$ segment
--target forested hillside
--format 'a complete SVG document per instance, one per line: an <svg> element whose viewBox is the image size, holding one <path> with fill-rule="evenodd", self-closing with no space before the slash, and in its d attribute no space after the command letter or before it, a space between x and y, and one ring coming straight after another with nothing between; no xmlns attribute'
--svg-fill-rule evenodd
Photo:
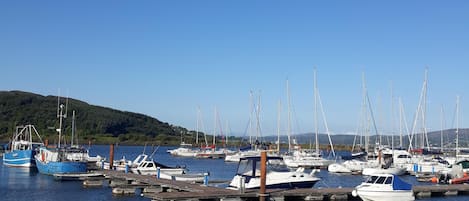
<svg viewBox="0 0 469 201"><path fill-rule="evenodd" d="M104 143L113 142L117 140L121 143L129 142L127 143L147 142L151 141L168 143L180 141L181 133L184 133L187 138L193 137L193 132L188 132L185 128L174 126L145 115L129 112L120 111L114 109L91 105L85 102L70 98L68 101L68 114L64 123L66 136L70 136L71 131L72 111L75 110L76 114L76 132L80 139L87 142L90 140L93 142ZM57 96L46 96L20 91L0 91L0 139L4 141L11 137L17 125L34 124L41 135L53 142L56 140L56 133L55 128L58 128L57 109ZM66 99L62 97L61 102L65 104ZM188 142L193 139L187 139Z"/></svg>

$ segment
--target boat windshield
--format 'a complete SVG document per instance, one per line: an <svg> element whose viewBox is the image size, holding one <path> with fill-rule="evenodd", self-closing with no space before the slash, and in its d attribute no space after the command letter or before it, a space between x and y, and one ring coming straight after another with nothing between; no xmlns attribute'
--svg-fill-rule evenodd
<svg viewBox="0 0 469 201"><path fill-rule="evenodd" d="M237 172L238 175L242 175L247 176L256 177L260 176L260 160L255 160L257 159L251 160L247 160L241 159L243 160L240 160ZM282 159L271 158L267 160L266 169L267 167L267 172L273 171L274 172L288 172L290 171L283 161Z"/></svg>
<svg viewBox="0 0 469 201"><path fill-rule="evenodd" d="M392 177L387 177L385 181L385 184L392 184Z"/></svg>
<svg viewBox="0 0 469 201"><path fill-rule="evenodd" d="M373 176L369 177L366 181L366 183L375 183L375 181L380 177L376 176Z"/></svg>
<svg viewBox="0 0 469 201"><path fill-rule="evenodd" d="M267 163L267 171L284 172L288 172L290 171L283 161L284 160L276 159L269 159Z"/></svg>
<svg viewBox="0 0 469 201"><path fill-rule="evenodd" d="M394 179L390 176L389 177L383 176L373 176L369 177L366 181L366 183L377 184L392 184L392 180Z"/></svg>
<svg viewBox="0 0 469 201"><path fill-rule="evenodd" d="M238 175L254 176L253 173L252 169L253 167L253 160L240 160L237 172Z"/></svg>

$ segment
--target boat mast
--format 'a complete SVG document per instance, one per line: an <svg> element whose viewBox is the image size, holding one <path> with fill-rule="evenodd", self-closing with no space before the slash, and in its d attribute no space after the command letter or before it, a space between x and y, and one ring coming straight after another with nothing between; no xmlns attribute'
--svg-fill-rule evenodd
<svg viewBox="0 0 469 201"><path fill-rule="evenodd" d="M196 146L198 146L199 142L198 143L199 131L199 122L200 112L200 108L198 105L197 110L197 114L196 129Z"/></svg>
<svg viewBox="0 0 469 201"><path fill-rule="evenodd" d="M428 68L426 68L425 71L425 75L424 94L424 102L422 112L422 120L423 132L422 141L423 149L425 146L425 142L427 145L427 150L430 150L430 145L428 140L426 124L426 117L427 103L428 79Z"/></svg>
<svg viewBox="0 0 469 201"><path fill-rule="evenodd" d="M291 152L291 113L290 106L291 108L290 98L289 85L289 81L287 78L286 82L287 88L287 109L288 107L287 114L287 128L288 146L288 152Z"/></svg>
<svg viewBox="0 0 469 201"><path fill-rule="evenodd" d="M459 104L460 98L458 94L456 102L456 161L457 161L459 153L460 153L459 146Z"/></svg>
<svg viewBox="0 0 469 201"><path fill-rule="evenodd" d="M74 145L75 129L75 110L73 110L72 113L72 132L71 143L71 147L75 146Z"/></svg>
<svg viewBox="0 0 469 201"><path fill-rule="evenodd" d="M441 106L440 114L441 118L440 116L441 123L440 121L441 125L440 138L440 149L441 153L445 153L442 151L444 151L443 142L443 138L444 122L444 109L442 104Z"/></svg>
<svg viewBox="0 0 469 201"><path fill-rule="evenodd" d="M402 110L402 106L401 97L399 97L399 144L400 148L403 148L403 142L402 135L403 137L402 128L403 130L402 125L402 115L403 117Z"/></svg>
<svg viewBox="0 0 469 201"><path fill-rule="evenodd" d="M253 128L252 124L253 118L254 106L253 97L253 93L251 89L250 94L250 109L249 126L249 142L251 146L251 149L253 144L252 136L252 132Z"/></svg>
<svg viewBox="0 0 469 201"><path fill-rule="evenodd" d="M318 127L318 119L317 115L318 111L318 102L317 85L316 68L314 68L314 111L315 109L314 116L315 134L315 140L316 144L315 146L316 154L319 154L319 147L318 132L319 128Z"/></svg>
<svg viewBox="0 0 469 201"><path fill-rule="evenodd" d="M214 148L215 146L216 141L216 137L217 121L217 107L215 107L214 113L215 117L214 122L213 139L213 143L212 141Z"/></svg>
<svg viewBox="0 0 469 201"><path fill-rule="evenodd" d="M366 90L365 73L363 71L362 74L362 115L363 121L359 124L362 124L363 128L361 136L361 140L362 139L364 138L365 152L369 153L369 143L368 124L368 115L367 111Z"/></svg>
<svg viewBox="0 0 469 201"><path fill-rule="evenodd" d="M278 106L277 123L277 153L280 154L280 130L281 114L281 100L278 101Z"/></svg>
<svg viewBox="0 0 469 201"><path fill-rule="evenodd" d="M260 141L262 141L262 137L260 123L260 119L261 103L261 96L259 91L258 102L256 112L256 141L260 139Z"/></svg>
<svg viewBox="0 0 469 201"><path fill-rule="evenodd" d="M391 81L391 112L391 142L391 146L393 157L394 155L394 139L395 135L394 130L395 117L394 110L394 101L393 86L393 82Z"/></svg>
<svg viewBox="0 0 469 201"><path fill-rule="evenodd" d="M59 148L61 147L62 131L63 123L63 119L67 117L66 111L64 114L64 107L67 111L67 106L62 105L64 104L60 104L60 96L58 96L58 110L57 116L59 119L59 128L55 130L58 132L59 136L58 145L57 147ZM67 104L68 102L68 98L66 102Z"/></svg>

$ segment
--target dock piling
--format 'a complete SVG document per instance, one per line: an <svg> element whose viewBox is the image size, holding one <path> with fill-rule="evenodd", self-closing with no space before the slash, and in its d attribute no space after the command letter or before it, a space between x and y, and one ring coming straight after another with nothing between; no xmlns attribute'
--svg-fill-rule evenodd
<svg viewBox="0 0 469 201"><path fill-rule="evenodd" d="M261 173L260 184L259 197L259 201L264 201L267 199L265 199L267 195L266 194L266 169L267 157L267 153L266 151L262 151L261 154L261 164L260 169Z"/></svg>
<svg viewBox="0 0 469 201"><path fill-rule="evenodd" d="M113 165L114 157L114 144L111 144L110 147L110 154L109 165L109 169L111 170L115 169L112 167L114 167Z"/></svg>

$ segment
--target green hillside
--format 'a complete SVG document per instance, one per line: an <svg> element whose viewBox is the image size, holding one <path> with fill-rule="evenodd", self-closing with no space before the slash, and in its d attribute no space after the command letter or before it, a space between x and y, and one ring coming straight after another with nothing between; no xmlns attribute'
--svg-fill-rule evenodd
<svg viewBox="0 0 469 201"><path fill-rule="evenodd" d="M141 144L146 142L164 144L179 144L182 132L186 142L192 142L193 133L182 127L174 126L145 115L129 112L120 111L114 109L91 105L85 102L70 98L68 101L68 115L64 123L66 136L70 139L72 115L74 109L76 113L76 132L79 137L81 143L88 143L89 140L93 143L110 143L117 142L125 144ZM46 96L20 91L0 91L0 141L7 141L15 130L17 125L33 124L44 139L48 139L51 144L58 140L57 133L54 128L58 128L57 109L57 96ZM61 102L65 104L66 99L62 97Z"/></svg>

